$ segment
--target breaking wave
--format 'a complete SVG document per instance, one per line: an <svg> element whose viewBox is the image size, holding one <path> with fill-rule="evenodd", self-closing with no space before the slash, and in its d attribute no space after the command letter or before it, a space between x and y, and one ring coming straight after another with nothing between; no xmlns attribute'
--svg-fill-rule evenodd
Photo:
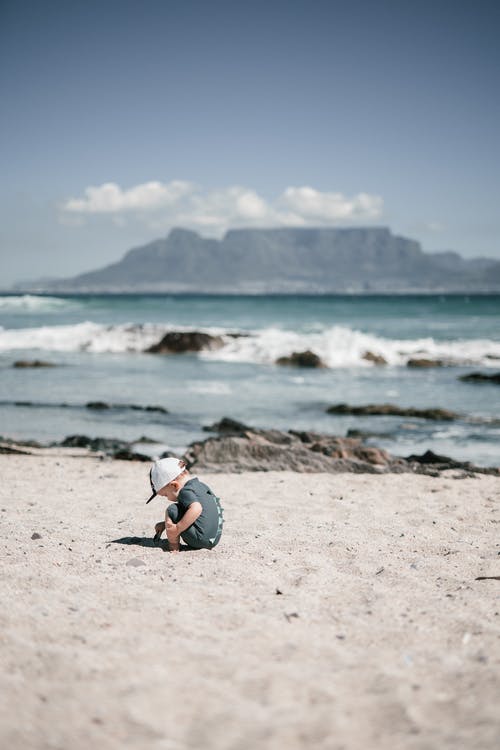
<svg viewBox="0 0 500 750"><path fill-rule="evenodd" d="M287 356L294 352L309 350L318 355L328 367L335 368L358 366L372 367L372 363L364 358L367 352L383 357L388 365L398 366L406 365L409 359L415 357L444 360L458 364L479 364L487 366L500 366L500 342L479 339L475 340L435 341L432 337L412 340L387 339L342 326L334 326L323 331L311 333L301 333L274 328L265 329L250 336L230 339L222 349L214 351L201 353L204 358L236 362L274 363L279 357Z"/></svg>
<svg viewBox="0 0 500 750"><path fill-rule="evenodd" d="M25 294L23 295L10 295L0 296L0 310L10 312L41 312L60 311L65 308L77 306L79 304L72 300L63 299L55 297Z"/></svg>
<svg viewBox="0 0 500 750"><path fill-rule="evenodd" d="M331 368L358 366L372 367L372 363L364 358L367 352L383 357L389 366L403 366L413 357L436 359L458 364L500 367L500 341L484 339L437 341L431 337L408 340L389 339L342 326L334 326L323 330L312 332L297 332L271 327L243 334L239 337L230 336L228 330L217 328L196 328L202 331L223 336L224 346L213 351L205 351L200 354L202 358L216 361L272 364L278 358L309 349L316 354ZM140 352L159 341L166 332L195 329L155 323L104 325L87 321L79 324L15 329L0 329L0 351L35 349L60 352L83 351L94 353L115 353Z"/></svg>

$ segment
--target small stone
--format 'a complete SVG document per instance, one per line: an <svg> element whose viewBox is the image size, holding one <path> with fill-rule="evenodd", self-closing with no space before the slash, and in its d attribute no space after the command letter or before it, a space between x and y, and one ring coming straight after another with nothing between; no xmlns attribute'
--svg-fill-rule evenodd
<svg viewBox="0 0 500 750"><path fill-rule="evenodd" d="M31 537L32 540L42 539L42 535L36 532L34 532Z"/></svg>
<svg viewBox="0 0 500 750"><path fill-rule="evenodd" d="M144 566L147 564L140 558L135 557L128 560L126 564L127 566L131 566L135 567Z"/></svg>

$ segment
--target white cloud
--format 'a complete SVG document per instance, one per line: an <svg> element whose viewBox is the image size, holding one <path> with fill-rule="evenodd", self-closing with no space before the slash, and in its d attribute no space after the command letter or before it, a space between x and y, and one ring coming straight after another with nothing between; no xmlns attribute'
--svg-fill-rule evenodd
<svg viewBox="0 0 500 750"><path fill-rule="evenodd" d="M253 189L241 186L210 190L203 189L189 182L176 180L166 184L156 181L141 184L125 190L115 183L106 183L100 186L86 188L82 198L71 198L62 205L64 215L81 216L95 214L110 214L114 222L121 225L122 217L126 214L147 225L155 231L165 231L174 226L198 229L206 234L221 235L230 228L294 226L298 227L343 225L376 220L381 217L384 202L380 196L361 193L349 198L338 192L322 192L308 186L286 188L282 194L272 201L267 201Z"/></svg>
<svg viewBox="0 0 500 750"><path fill-rule="evenodd" d="M174 204L181 198L193 190L191 183L180 181L173 181L167 184L156 181L140 184L127 190L123 190L115 183L110 182L97 187L92 186L85 189L84 193L85 197L78 199L69 199L63 206L63 210L70 212L83 213L111 213L153 210Z"/></svg>
<svg viewBox="0 0 500 750"><path fill-rule="evenodd" d="M349 199L340 193L321 192L311 187L305 186L303 187L290 187L285 190L281 200L297 215L308 221L324 223L335 223L341 221L349 221L375 219L380 217L383 205L382 197L361 193Z"/></svg>

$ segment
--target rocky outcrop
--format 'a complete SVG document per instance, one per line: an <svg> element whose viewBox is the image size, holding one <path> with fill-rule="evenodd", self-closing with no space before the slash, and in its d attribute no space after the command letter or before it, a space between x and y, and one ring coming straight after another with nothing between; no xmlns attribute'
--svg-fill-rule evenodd
<svg viewBox="0 0 500 750"><path fill-rule="evenodd" d="M500 475L500 468L487 468L479 467L469 462L463 462L457 461L447 456L439 455L428 449L424 454L418 455L409 455L406 460L411 464L417 464L423 467L430 467L439 473L440 472L452 469L459 469L465 472L465 475L472 475L479 473L494 475ZM424 473L432 473L428 471Z"/></svg>
<svg viewBox="0 0 500 750"><path fill-rule="evenodd" d="M444 456L439 456L429 451L421 456L415 455L404 458L393 456L383 449L366 445L361 439L340 437L303 431L287 431L255 429L243 425L240 434L224 434L191 444L184 457L191 469L213 472L241 473L247 471L293 471L303 473L325 472L330 473L419 473L437 477L442 471L457 469L461 471L457 478L482 473L500 476L500 468L482 468L467 462L460 462Z"/></svg>
<svg viewBox="0 0 500 750"><path fill-rule="evenodd" d="M54 363L42 360L36 360L18 360L14 362L12 366L15 368L40 368L54 367L58 366Z"/></svg>
<svg viewBox="0 0 500 750"><path fill-rule="evenodd" d="M223 417L220 421L208 426L204 426L202 430L209 432L216 432L220 434L233 435L242 435L246 432L253 429L240 422L231 418Z"/></svg>
<svg viewBox="0 0 500 750"><path fill-rule="evenodd" d="M98 411L104 410L115 409L119 410L122 409L129 409L135 411L155 412L165 414L169 413L167 409L161 406L146 405L146 406L131 404L111 404L107 402L97 401L94 401L85 403L85 408Z"/></svg>
<svg viewBox="0 0 500 750"><path fill-rule="evenodd" d="M362 359L369 361L376 365L387 365L387 360L381 355L379 355L370 351L366 351L362 356Z"/></svg>
<svg viewBox="0 0 500 750"><path fill-rule="evenodd" d="M170 354L177 354L189 352L198 352L204 350L213 350L220 349L224 344L223 337L195 331L189 331L187 332L169 332L157 343L145 350L147 353Z"/></svg>
<svg viewBox="0 0 500 750"><path fill-rule="evenodd" d="M488 374L480 372L473 372L468 374L460 376L459 380L466 382L479 383L483 383L500 384L500 371L492 374Z"/></svg>
<svg viewBox="0 0 500 750"><path fill-rule="evenodd" d="M392 404L371 404L360 406L354 406L343 403L339 403L331 406L326 410L328 414L365 416L392 416L415 417L433 420L437 420L450 421L458 418L462 415L449 410L438 408L419 409L411 407L405 408Z"/></svg>
<svg viewBox="0 0 500 750"><path fill-rule="evenodd" d="M442 367L447 365L443 360L434 360L426 358L410 358L407 363L407 366L411 368L423 368Z"/></svg>
<svg viewBox="0 0 500 750"><path fill-rule="evenodd" d="M325 368L326 366L322 361L319 356L309 350L302 352L294 352L289 356L284 356L277 359L275 364L282 366L290 366L308 368Z"/></svg>
<svg viewBox="0 0 500 750"><path fill-rule="evenodd" d="M62 442L53 444L63 447L85 448L93 452L100 452L114 459L138 461L146 462L151 461L151 457L131 450L131 443L114 438L91 438L85 435L76 434L66 437Z"/></svg>
<svg viewBox="0 0 500 750"><path fill-rule="evenodd" d="M306 432L252 429L242 426L246 428L238 434L227 434L194 443L190 446L184 457L190 466L207 471L225 471L239 473L245 471L276 471L285 470L301 472L337 472L376 473L389 470L394 471L406 470L404 462L389 455L386 451L365 445L360 439L339 437Z"/></svg>

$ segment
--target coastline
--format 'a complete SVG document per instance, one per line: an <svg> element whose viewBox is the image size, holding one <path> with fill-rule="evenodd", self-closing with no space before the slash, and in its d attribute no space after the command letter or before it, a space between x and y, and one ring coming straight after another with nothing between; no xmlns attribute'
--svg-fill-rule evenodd
<svg viewBox="0 0 500 750"><path fill-rule="evenodd" d="M143 504L148 491L146 464L104 460L77 449L32 449L37 455L0 455L4 560L2 627L2 695L0 734L5 746L32 748L167 748L362 748L496 748L500 726L495 698L499 689L499 581L475 579L499 574L500 478L481 475L463 478L460 472L449 471L435 477L406 474L301 474L290 472L197 474L221 496L227 522L220 545L214 551L168 554L147 545L164 507Z"/></svg>

